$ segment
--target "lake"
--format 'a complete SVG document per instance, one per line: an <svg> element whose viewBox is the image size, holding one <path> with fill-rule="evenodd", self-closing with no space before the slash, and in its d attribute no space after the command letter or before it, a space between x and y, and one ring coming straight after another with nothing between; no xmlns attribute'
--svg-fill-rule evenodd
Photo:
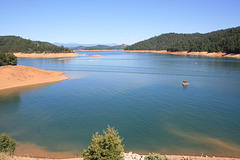
<svg viewBox="0 0 240 160"><path fill-rule="evenodd" d="M43 69L65 72L71 79L55 83L22 87L0 91L0 133L5 132L17 141L17 154L26 154L38 156L58 156L79 155L91 142L91 137L95 132L105 130L108 124L118 129L120 136L124 138L125 152L133 151L143 155L152 152L158 152L162 154L177 154L219 156L229 156L240 157L240 60L199 57L189 57L150 53L126 53L119 51L103 51L99 52L77 52L90 55L97 54L105 55L100 58L85 57L42 59L19 59L19 65L31 66ZM190 85L184 89L181 85L183 80L188 80Z"/></svg>

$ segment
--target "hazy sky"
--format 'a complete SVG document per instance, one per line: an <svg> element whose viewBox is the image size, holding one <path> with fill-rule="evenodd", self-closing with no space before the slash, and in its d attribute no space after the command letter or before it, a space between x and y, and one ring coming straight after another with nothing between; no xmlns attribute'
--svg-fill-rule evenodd
<svg viewBox="0 0 240 160"><path fill-rule="evenodd" d="M17 35L27 39L54 42L62 42L67 43L71 42L82 43L122 43L131 44L164 33L174 32L179 33L190 33L197 32L204 33L216 30L240 26L240 0L0 0L0 35Z"/></svg>

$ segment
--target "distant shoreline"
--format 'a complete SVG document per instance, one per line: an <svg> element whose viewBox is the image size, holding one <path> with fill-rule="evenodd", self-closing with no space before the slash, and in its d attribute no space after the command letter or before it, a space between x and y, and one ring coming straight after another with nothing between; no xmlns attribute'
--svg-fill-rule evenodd
<svg viewBox="0 0 240 160"><path fill-rule="evenodd" d="M74 50L77 51L125 51L121 49L116 49L114 50Z"/></svg>
<svg viewBox="0 0 240 160"><path fill-rule="evenodd" d="M0 91L6 89L14 88L19 87L31 85L49 83L56 82L66 80L70 78L66 76L65 76L63 72L60 72L45 70L33 67L31 67L18 65L16 66L1 66L0 69Z"/></svg>
<svg viewBox="0 0 240 160"><path fill-rule="evenodd" d="M13 53L16 57L23 58L62 58L73 57L84 56L88 56L85 54L69 53L23 53L19 52L21 53Z"/></svg>
<svg viewBox="0 0 240 160"><path fill-rule="evenodd" d="M203 56L208 57L225 58L235 58L240 59L240 54L229 54L221 52L211 52L213 53L205 52L194 52L182 51L172 52L165 50L124 50L124 52L131 52L148 53L162 53L175 55L188 56Z"/></svg>

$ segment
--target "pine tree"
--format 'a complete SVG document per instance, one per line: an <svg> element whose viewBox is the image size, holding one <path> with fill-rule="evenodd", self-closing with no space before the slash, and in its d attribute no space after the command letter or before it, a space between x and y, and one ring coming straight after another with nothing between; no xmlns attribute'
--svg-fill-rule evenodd
<svg viewBox="0 0 240 160"><path fill-rule="evenodd" d="M4 133L0 135L0 153L2 152L10 155L14 155L13 154L15 150L16 144L15 140L10 138L7 134Z"/></svg>
<svg viewBox="0 0 240 160"><path fill-rule="evenodd" d="M84 150L82 154L81 154L85 159L90 160L121 160L123 157L123 151L124 151L122 143L123 139L122 140L118 134L118 131L108 125L107 131L103 130L104 135L99 135L99 133L97 131L93 136L91 145L88 148L88 150Z"/></svg>

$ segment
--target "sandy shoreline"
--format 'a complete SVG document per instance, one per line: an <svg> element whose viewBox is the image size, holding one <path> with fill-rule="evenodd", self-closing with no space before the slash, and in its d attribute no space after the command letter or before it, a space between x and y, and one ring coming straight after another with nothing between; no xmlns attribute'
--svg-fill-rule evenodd
<svg viewBox="0 0 240 160"><path fill-rule="evenodd" d="M48 83L66 80L67 79L69 79L69 77L65 76L63 72L50 71L36 68L35 67L31 67L18 65L16 66L1 66L0 69L0 90L1 90L18 87L31 85L38 84Z"/></svg>
<svg viewBox="0 0 240 160"><path fill-rule="evenodd" d="M102 55L92 55L89 57L105 57Z"/></svg>
<svg viewBox="0 0 240 160"><path fill-rule="evenodd" d="M194 160L240 160L240 158L221 157L217 157L213 156L214 157L202 156L194 156L178 155L165 155L172 160L180 160L185 158L185 159L189 158L187 159L191 160L189 159ZM49 157L43 158L38 157L40 158L35 157L37 158L26 156L13 156L12 158L10 157L4 158L0 160L57 160L55 159L64 160L82 160L84 159L79 157L73 158L47 158ZM125 160L139 160L139 158L133 158L125 157ZM137 156L142 157L141 160L142 160L145 155L139 155ZM1 159L1 155L0 157Z"/></svg>
<svg viewBox="0 0 240 160"><path fill-rule="evenodd" d="M29 143L22 143L18 142L17 145L15 152L15 156L20 158L23 157L23 158L28 157L36 157L34 158L36 159L32 158L32 160L41 159L47 158L48 159L63 159L70 160L74 159L78 160L82 160L79 156L82 151L80 148L80 150L76 148L75 147L74 151L68 152L64 152L65 149L62 149L62 152L59 152L49 151L44 147ZM231 156L231 154L223 155L212 154L207 156L206 154L193 154L186 152L185 154L183 153L180 154L176 153L166 153L166 155L166 156L172 160L179 160L185 158L196 160L231 160L235 159L236 160L240 160L240 156L239 154L235 154ZM143 160L144 156L148 153L143 153L127 152L129 153L124 153L125 159L126 160ZM164 153L163 153L159 151L159 153L161 153L161 155L165 155ZM18 159L21 160L23 159Z"/></svg>
<svg viewBox="0 0 240 160"><path fill-rule="evenodd" d="M69 53L13 53L16 57L23 58L60 58L71 57L86 56L88 55L84 54L70 53Z"/></svg>
<svg viewBox="0 0 240 160"><path fill-rule="evenodd" d="M124 50L124 52L131 52L148 53L162 53L175 55L188 56L202 56L209 57L226 58L235 58L240 59L240 54L228 54L221 52L211 52L213 53L205 52L192 52L182 51L172 52L165 50Z"/></svg>

